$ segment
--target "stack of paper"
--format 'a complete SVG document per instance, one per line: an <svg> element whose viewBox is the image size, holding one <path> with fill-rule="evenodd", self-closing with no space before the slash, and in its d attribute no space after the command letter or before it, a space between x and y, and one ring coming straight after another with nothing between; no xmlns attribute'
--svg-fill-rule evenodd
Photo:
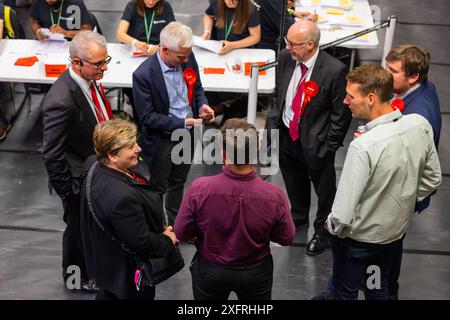
<svg viewBox="0 0 450 320"><path fill-rule="evenodd" d="M322 7L326 7L339 9L348 10L352 9L353 5L353 4L351 0L321 0L321 3Z"/></svg>
<svg viewBox="0 0 450 320"><path fill-rule="evenodd" d="M42 35L46 37L50 40L59 41L65 41L65 38L63 34L59 33L54 33L49 30L51 29L45 28L41 28L40 31Z"/></svg>
<svg viewBox="0 0 450 320"><path fill-rule="evenodd" d="M331 25L336 25L352 27L360 27L364 25L364 22L362 18L357 16L349 16L343 15L345 16L338 16L333 18L330 22Z"/></svg>
<svg viewBox="0 0 450 320"><path fill-rule="evenodd" d="M221 42L213 40L203 40L201 37L195 36L194 35L193 40L194 46L200 47L207 50L217 53L222 49L223 45Z"/></svg>

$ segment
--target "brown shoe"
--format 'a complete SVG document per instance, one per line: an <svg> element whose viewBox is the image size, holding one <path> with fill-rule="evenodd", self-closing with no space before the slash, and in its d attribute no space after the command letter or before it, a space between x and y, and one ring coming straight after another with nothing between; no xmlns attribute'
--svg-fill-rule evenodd
<svg viewBox="0 0 450 320"><path fill-rule="evenodd" d="M4 140L5 139L7 134L11 127L11 124L3 122L0 122L0 141Z"/></svg>

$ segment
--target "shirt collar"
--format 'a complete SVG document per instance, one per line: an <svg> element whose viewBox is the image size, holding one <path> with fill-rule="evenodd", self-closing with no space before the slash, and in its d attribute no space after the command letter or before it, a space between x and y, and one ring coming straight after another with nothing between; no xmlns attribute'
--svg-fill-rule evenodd
<svg viewBox="0 0 450 320"><path fill-rule="evenodd" d="M318 57L319 51L318 47L314 55L308 60L302 63L308 68L308 71L311 71L313 68ZM302 62L297 62L297 66L298 65Z"/></svg>
<svg viewBox="0 0 450 320"><path fill-rule="evenodd" d="M367 123L365 126L366 131L369 131L375 127L379 125L384 124L391 122L394 122L401 118L402 116L401 112L398 109L394 111L379 117Z"/></svg>
<svg viewBox="0 0 450 320"><path fill-rule="evenodd" d="M86 92L91 92L89 91L90 89L91 81L88 81L82 78L74 71L72 67L70 67L69 70L69 72L73 80L78 84L80 88Z"/></svg>
<svg viewBox="0 0 450 320"><path fill-rule="evenodd" d="M409 89L409 90L402 94L395 94L393 98L394 99L400 98L403 99L408 95L420 87L420 84L419 83L415 85Z"/></svg>
<svg viewBox="0 0 450 320"><path fill-rule="evenodd" d="M252 180L256 178L256 172L253 168L253 171L247 174L239 174L232 171L225 166L223 166L223 171L224 175L233 180L245 181Z"/></svg>
<svg viewBox="0 0 450 320"><path fill-rule="evenodd" d="M157 57L160 64L161 68L163 74L168 72L172 72L177 70L177 68L172 68L166 65L166 63L161 59L160 54L160 50L158 50L157 53Z"/></svg>

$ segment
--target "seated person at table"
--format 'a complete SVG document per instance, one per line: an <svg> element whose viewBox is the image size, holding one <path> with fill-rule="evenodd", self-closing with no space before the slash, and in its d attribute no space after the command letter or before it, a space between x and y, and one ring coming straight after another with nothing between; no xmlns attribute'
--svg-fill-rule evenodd
<svg viewBox="0 0 450 320"><path fill-rule="evenodd" d="M133 0L128 3L120 21L116 36L119 41L133 46L140 51L145 52L146 56L151 56L157 51L160 40L159 35L162 29L169 23L175 20L173 10L170 4L164 0Z"/></svg>
<svg viewBox="0 0 450 320"><path fill-rule="evenodd" d="M283 5L283 1L287 0L255 0L255 6L257 7L260 19L261 27L261 40L257 48L266 49L271 49L277 52L280 33L280 27ZM306 11L296 11L293 1L288 1L288 13L286 11L284 25L283 36L285 36L290 26L295 22L295 18L305 19L309 19L315 22L317 21L317 15Z"/></svg>
<svg viewBox="0 0 450 320"><path fill-rule="evenodd" d="M224 45L218 55L223 55L234 49L251 47L256 45L260 41L261 31L258 14L254 5L248 0L210 0L210 6L206 9L203 22L204 26L204 31L202 38L207 40L212 39L221 41ZM245 116L246 102L247 98L241 94L218 92L207 92L206 96L216 114L220 114L225 112L222 123L227 119L236 117L239 118Z"/></svg>
<svg viewBox="0 0 450 320"><path fill-rule="evenodd" d="M203 21L204 31L202 38L206 40L211 39L211 33L214 25L216 28L215 37L212 39L221 41L224 45L219 54L223 55L234 49L251 47L259 43L261 35L261 31L259 19L256 9L249 0L210 0L210 6L206 9Z"/></svg>
<svg viewBox="0 0 450 320"><path fill-rule="evenodd" d="M92 24L89 13L83 1L81 0L33 0L29 13L29 14L32 19L32 31L36 36L37 40L42 40L46 38L41 29L44 28L48 28L53 33L58 33L63 34L65 38L72 39L80 30L92 30Z"/></svg>

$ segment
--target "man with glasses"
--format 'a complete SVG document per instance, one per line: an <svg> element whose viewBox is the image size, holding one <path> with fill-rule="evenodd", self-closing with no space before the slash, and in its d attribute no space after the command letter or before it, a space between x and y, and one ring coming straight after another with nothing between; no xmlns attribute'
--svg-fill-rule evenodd
<svg viewBox="0 0 450 320"><path fill-rule="evenodd" d="M343 63L318 48L320 37L320 31L314 22L307 20L301 20L290 27L285 38L286 48L279 55L278 102L267 118L266 128L280 130L280 167L291 205L291 212L297 229L309 227L309 214L311 199L311 180L317 195L318 201L317 213L314 223L314 234L311 240L307 243L306 254L315 255L322 253L326 248L328 240L328 234L324 227L327 216L330 213L336 190L336 177L334 165L335 152L341 146L351 121L351 114L344 104L346 67ZM304 88L312 88L310 80L319 86L305 99ZM310 99L309 103L303 102Z"/></svg>
<svg viewBox="0 0 450 320"><path fill-rule="evenodd" d="M69 286L70 266L78 266L81 272L82 282L82 288L88 290L95 290L95 282L88 280L93 276L88 274L83 255L81 244L80 227L79 179L85 159L94 153L92 138L96 124L113 118L111 107L104 93L102 86L98 86L96 81L101 80L111 59L107 51L107 43L104 37L92 31L82 31L75 36L69 48L71 66L55 82L46 96L43 105L43 156L49 179L49 188L55 190L62 200L64 211L63 219L66 224L66 228L63 235L63 277Z"/></svg>
<svg viewBox="0 0 450 320"><path fill-rule="evenodd" d="M214 112L209 106L202 87L198 66L192 51L193 39L192 29L178 22L171 22L160 32L160 47L157 53L141 64L133 74L133 92L137 117L142 130L140 144L142 150L141 154L145 163L149 166L151 175L150 180L153 187L165 201L165 207L169 225L173 225L182 199L184 185L190 168L190 163L173 164L170 153L178 141L171 141L171 133L177 129L189 129L203 121L210 123L214 122Z"/></svg>

